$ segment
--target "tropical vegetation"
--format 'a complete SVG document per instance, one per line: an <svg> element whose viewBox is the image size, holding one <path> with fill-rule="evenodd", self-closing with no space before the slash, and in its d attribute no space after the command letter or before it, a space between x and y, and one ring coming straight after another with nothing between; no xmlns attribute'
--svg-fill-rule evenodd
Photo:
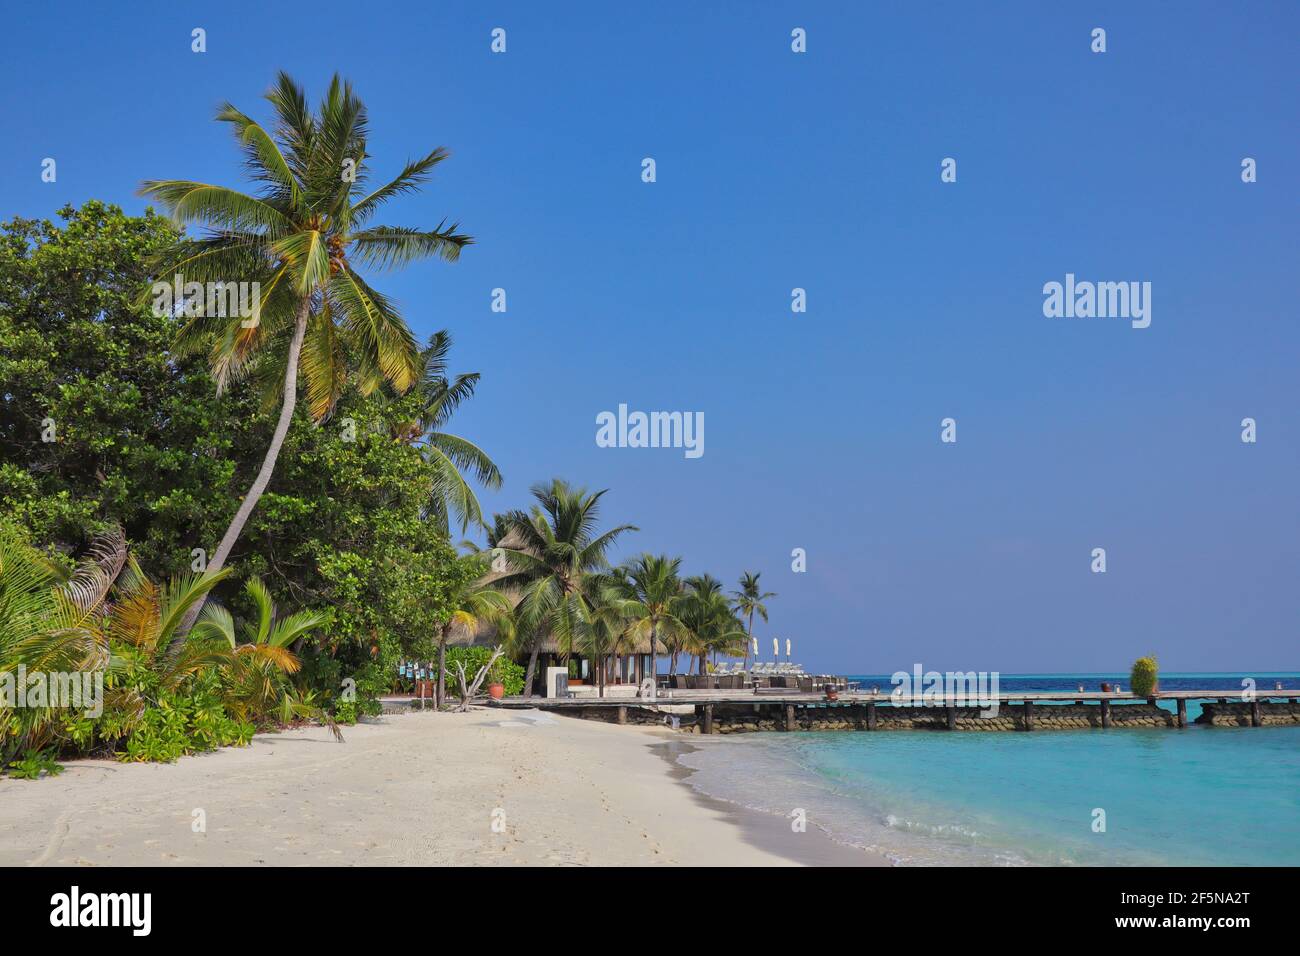
<svg viewBox="0 0 1300 956"><path fill-rule="evenodd" d="M704 670L710 657L739 654L771 595L754 588L749 604L729 600L711 575L682 576L680 557L644 554L616 564L613 551L636 526L603 519L605 495L559 478L532 486L530 507L486 515L477 494L500 488L503 476L485 449L457 433L452 419L481 385L479 372L451 370L452 335L441 329L419 344L399 309L362 274L431 257L451 262L473 241L454 224L423 229L373 224L389 199L416 191L449 154L439 147L408 163L388 183L370 189L366 108L347 83L336 77L315 109L295 81L281 73L270 88L268 126L227 104L216 115L237 135L251 191L182 180L150 180L142 188L167 212L132 215L99 200L62 208L55 219L0 222L0 772L30 778L58 772L60 759L91 755L157 761L249 741L255 733L311 721L334 729L378 713L402 660L436 661L436 708L484 683L503 683L506 694L532 693L542 646L590 659L603 694L607 658L649 648ZM206 315L187 300L157 310L150 291L178 275L201 283L258 282L257 316ZM76 708L14 699L21 675L56 673L102 681L100 704ZM452 530L483 536L487 546L452 542Z"/></svg>

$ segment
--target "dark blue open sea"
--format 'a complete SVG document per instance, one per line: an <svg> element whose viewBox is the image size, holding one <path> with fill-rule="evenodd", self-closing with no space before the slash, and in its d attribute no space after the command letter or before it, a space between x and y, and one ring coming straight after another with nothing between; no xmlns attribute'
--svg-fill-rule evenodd
<svg viewBox="0 0 1300 956"><path fill-rule="evenodd" d="M841 842L878 851L902 865L980 864L1007 865L1294 865L1300 857L1300 727L1211 728L1192 725L1187 729L1045 731L1032 733L969 733L936 731L763 733L726 736L680 759L695 771L689 782L705 793L758 810L786 815L796 808L806 809L808 822ZM1001 692L1097 690L1100 680L1117 681L1127 690L1127 675L1002 675ZM1161 674L1161 690L1240 688L1243 674ZM1300 687L1297 673L1252 673L1260 689ZM891 688L888 675L859 677L865 687ZM1104 812L1105 831L1095 830L1098 811ZM1189 720L1200 710L1189 705Z"/></svg>

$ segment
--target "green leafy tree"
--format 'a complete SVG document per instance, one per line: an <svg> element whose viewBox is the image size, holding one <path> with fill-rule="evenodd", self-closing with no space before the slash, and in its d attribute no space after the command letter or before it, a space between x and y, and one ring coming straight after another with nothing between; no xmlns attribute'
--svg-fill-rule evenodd
<svg viewBox="0 0 1300 956"><path fill-rule="evenodd" d="M203 361L178 358L170 350L179 322L170 315L157 316L135 299L147 275L147 260L176 241L175 227L158 215L126 216L116 207L93 201L59 210L59 222L16 219L0 226L0 514L28 529L33 545L62 556L83 555L97 536L121 527L143 567L159 577L191 570L192 550L216 539L234 512L233 495L223 494L261 419L254 404L233 395L216 398Z"/></svg>

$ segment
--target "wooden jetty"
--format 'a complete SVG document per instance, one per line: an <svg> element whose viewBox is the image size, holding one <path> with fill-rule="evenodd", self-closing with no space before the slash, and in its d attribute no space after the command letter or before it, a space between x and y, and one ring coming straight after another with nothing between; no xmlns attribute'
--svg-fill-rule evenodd
<svg viewBox="0 0 1300 956"><path fill-rule="evenodd" d="M887 693L840 692L833 701L823 695L762 688L758 691L672 690L651 699L626 697L510 698L489 702L493 707L534 708L566 715L618 723L667 724L684 731L705 734L761 731L939 729L954 731L1031 731L1046 729L1188 727L1187 701L1202 701L1202 713L1196 722L1216 726L1300 725L1300 690L1256 690L1248 700L1240 689L1159 691L1146 698L1118 692L1037 692L997 694L997 708L947 702L941 694L893 696ZM1173 712L1158 705L1173 702Z"/></svg>

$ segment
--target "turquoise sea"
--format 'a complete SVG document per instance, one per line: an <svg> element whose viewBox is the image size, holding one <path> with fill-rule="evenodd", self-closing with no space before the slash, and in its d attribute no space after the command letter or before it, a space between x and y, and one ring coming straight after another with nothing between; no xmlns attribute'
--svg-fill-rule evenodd
<svg viewBox="0 0 1300 956"><path fill-rule="evenodd" d="M1106 865L1295 865L1300 858L1300 727L1211 728L1194 725L1186 729L1093 730L982 734L938 731L764 733L725 737L681 758L694 771L689 782L706 794L782 816L804 808L808 821L838 841L879 851L901 865L985 864ZM1002 675L1001 691L1097 689L1099 680L1118 681L1127 690L1125 675ZM1161 689L1240 688L1243 674L1161 674ZM1252 674L1261 689L1300 687L1296 673ZM888 676L863 676L863 686L890 687Z"/></svg>

